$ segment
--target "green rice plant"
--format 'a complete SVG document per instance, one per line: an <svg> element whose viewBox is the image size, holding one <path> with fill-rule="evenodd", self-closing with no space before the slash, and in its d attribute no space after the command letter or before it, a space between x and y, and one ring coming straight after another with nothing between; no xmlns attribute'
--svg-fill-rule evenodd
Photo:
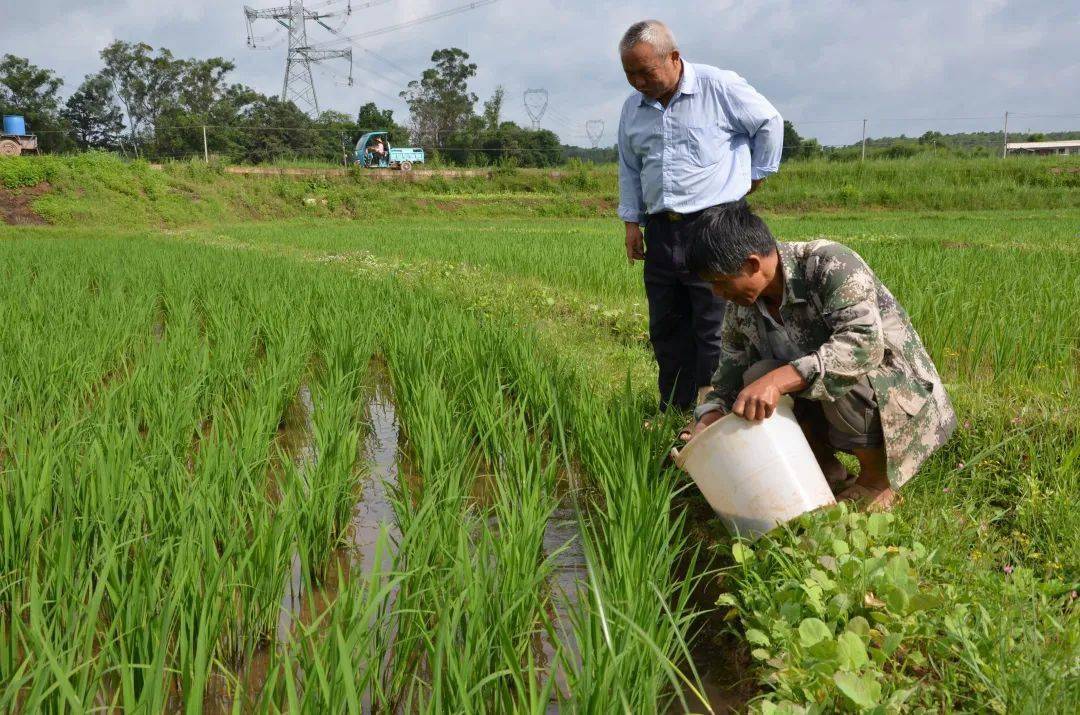
<svg viewBox="0 0 1080 715"><path fill-rule="evenodd" d="M361 431L358 415L361 380L371 358L371 347L367 324L355 318L354 310L345 310L328 302L317 307L315 340L320 346L321 369L312 393L314 409L312 454L289 468L292 485L302 484L302 489L293 493L294 503L303 513L304 534L301 540L301 557L308 571L320 579L324 576L324 569L333 551L345 543L355 504L359 499L360 474L358 468L359 446Z"/></svg>
<svg viewBox="0 0 1080 715"><path fill-rule="evenodd" d="M700 690L694 661L691 589L703 575L681 573L714 525L689 525L671 500L688 484L661 464L675 423L641 430L655 414L638 275L614 251L608 222L424 221L385 223L229 227L174 237L50 229L16 234L1 245L0 272L10 295L0 305L0 655L0 708L199 711L215 703L242 710L324 712L366 707L427 711L656 710ZM904 491L904 503L863 549L851 514L817 519L756 545L723 578L743 636L768 653L755 673L769 689L756 708L858 708L871 699L975 711L1036 709L1047 701L1066 710L1079 699L1071 675L1078 646L1074 568L1078 538L1075 416L1078 274L1068 209L1055 213L813 215L773 219L778 236L843 239L861 252L907 306L949 386L961 417L957 435ZM346 567L342 551L362 484L363 375L374 353L386 359L412 474L393 491L396 533L387 564ZM556 594L557 554L545 550L544 531L561 498L576 507L586 571L568 599ZM311 390L310 465L282 434L303 385ZM297 554L305 593L319 596L283 631L279 620ZM894 633L901 637L892 656L876 655Z"/></svg>
<svg viewBox="0 0 1080 715"><path fill-rule="evenodd" d="M679 518L673 516L671 502L677 486L661 468L658 446L667 440L665 431L641 431L642 412L625 395L600 409L596 400L583 395L570 423L584 472L591 477L595 494L586 505L588 517L578 516L588 567L588 582L583 584L573 617L573 629L580 660L567 663L574 708L587 712L613 704L622 712L636 712L671 699L688 683L691 690L701 690L695 672L682 673L693 612L689 602L691 582L675 580L675 562L686 547Z"/></svg>
<svg viewBox="0 0 1080 715"><path fill-rule="evenodd" d="M379 636L387 627L383 606L400 584L401 574L383 570L390 547L385 529L376 541L373 568L359 576L338 572L339 591L327 610L310 624L300 624L283 649L272 651L267 680L258 684L259 691L251 694L257 712L292 712L299 713L360 712L372 703L385 701L389 695L381 691L380 664L386 655L379 650ZM233 701L243 701L245 695L242 684ZM303 678L299 683L294 675L303 673Z"/></svg>

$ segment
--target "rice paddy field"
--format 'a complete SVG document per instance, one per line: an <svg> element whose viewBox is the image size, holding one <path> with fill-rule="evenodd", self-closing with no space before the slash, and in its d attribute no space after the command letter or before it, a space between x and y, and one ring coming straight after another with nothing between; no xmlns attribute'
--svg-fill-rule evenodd
<svg viewBox="0 0 1080 715"><path fill-rule="evenodd" d="M616 220L525 215L507 193L477 215L452 207L401 215L207 218L200 203L192 220L147 221L144 213L54 214L52 226L0 228L0 708L16 712L536 712L1076 712L1080 707L1080 422L1080 200L1068 184L1051 203L997 210L773 207L766 218L781 239L832 238L858 250L905 305L945 380L961 420L956 437L921 470L892 514L867 515L842 507L812 515L753 544L730 541L687 477L665 462L678 420L657 416L640 267L626 265ZM57 181L46 206L90 201ZM98 210L154 199L134 191L122 204L102 198Z"/></svg>

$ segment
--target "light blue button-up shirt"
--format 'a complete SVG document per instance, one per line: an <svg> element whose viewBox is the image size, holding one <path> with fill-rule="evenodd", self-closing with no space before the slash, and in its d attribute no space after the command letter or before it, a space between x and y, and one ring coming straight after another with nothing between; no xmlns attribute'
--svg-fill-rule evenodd
<svg viewBox="0 0 1080 715"><path fill-rule="evenodd" d="M782 152L784 122L775 107L735 72L684 61L680 85L666 107L636 91L626 100L622 110L618 135L620 201L617 215L624 221L643 223L645 215L665 211L688 213L744 197L750 188L751 182L777 172Z"/></svg>

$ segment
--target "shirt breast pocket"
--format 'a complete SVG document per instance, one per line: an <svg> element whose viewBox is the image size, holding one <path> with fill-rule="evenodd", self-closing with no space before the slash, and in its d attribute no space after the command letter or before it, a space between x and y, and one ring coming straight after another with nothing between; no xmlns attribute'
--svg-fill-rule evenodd
<svg viewBox="0 0 1080 715"><path fill-rule="evenodd" d="M726 134L717 124L708 124L706 125L687 128L687 140L688 158L692 164L703 167L712 166L720 160L722 153L722 144L728 140Z"/></svg>

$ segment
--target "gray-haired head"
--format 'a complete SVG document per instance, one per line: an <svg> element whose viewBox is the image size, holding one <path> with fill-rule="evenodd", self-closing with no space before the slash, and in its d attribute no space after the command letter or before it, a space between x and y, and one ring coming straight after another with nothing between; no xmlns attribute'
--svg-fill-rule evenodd
<svg viewBox="0 0 1080 715"><path fill-rule="evenodd" d="M638 44L645 43L653 47L659 57L665 57L678 48L674 37L671 31L663 22L656 20L645 20L633 24L624 34L619 44L619 54L623 54Z"/></svg>
<svg viewBox="0 0 1080 715"><path fill-rule="evenodd" d="M753 212L743 199L735 203L708 208L694 219L691 227L692 237L687 250L686 265L688 270L701 276L735 275L751 255L769 256L776 247L776 241L765 222Z"/></svg>

